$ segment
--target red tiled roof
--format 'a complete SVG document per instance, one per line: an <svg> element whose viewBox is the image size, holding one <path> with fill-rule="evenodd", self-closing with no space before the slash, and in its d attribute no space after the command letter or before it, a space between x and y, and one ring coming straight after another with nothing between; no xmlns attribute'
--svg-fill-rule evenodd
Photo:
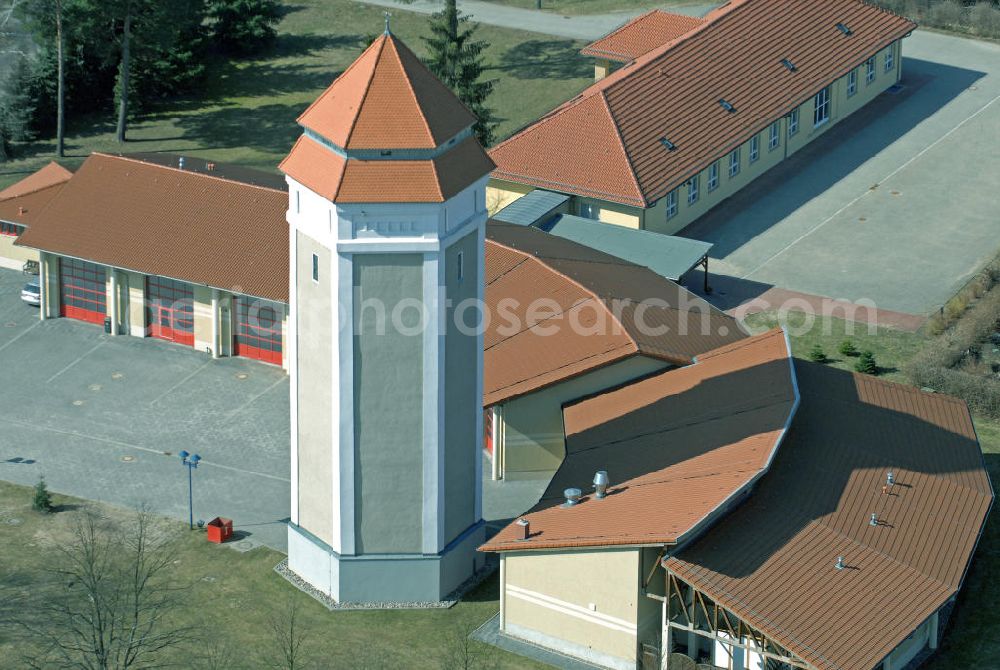
<svg viewBox="0 0 1000 670"><path fill-rule="evenodd" d="M624 25L585 47L581 51L581 55L597 57L619 62L630 62L656 48L681 36L702 23L702 19L668 12L658 9L654 9L629 21Z"/></svg>
<svg viewBox="0 0 1000 670"><path fill-rule="evenodd" d="M474 137L467 138L436 158L424 160L361 160L342 156L303 134L279 167L286 174L316 193L332 201L343 203L434 202L442 202L455 195L475 180L487 175L494 166Z"/></svg>
<svg viewBox="0 0 1000 670"><path fill-rule="evenodd" d="M802 404L773 466L746 503L696 541L665 561L667 568L820 670L849 670L873 667L958 591L992 502L992 489L967 406L959 400L805 362L796 363ZM888 493L883 492L888 470L894 473L896 483ZM843 555L847 568L837 571L833 565ZM877 513L878 526L869 525L871 513Z"/></svg>
<svg viewBox="0 0 1000 670"><path fill-rule="evenodd" d="M12 185L0 191L0 201L13 197L23 195L59 184L64 183L73 176L73 172L65 167L55 162L50 162L44 167Z"/></svg>
<svg viewBox="0 0 1000 670"><path fill-rule="evenodd" d="M568 454L537 505L524 516L530 523L531 538L518 541L516 525L511 524L481 548L485 551L519 551L568 547L674 544L695 530L766 471L796 408L795 380L786 338L781 328L728 345L699 357L693 365L664 372L563 408ZM572 487L590 491L594 473L606 469L613 484L603 501L588 496L573 508L562 508L564 489Z"/></svg>
<svg viewBox="0 0 1000 670"><path fill-rule="evenodd" d="M485 406L525 394L637 354L681 365L690 363L694 356L746 337L736 320L715 309L683 288L648 269L537 229L492 221L487 224L486 265L486 303L492 316L484 340ZM518 327L511 327L510 317Z"/></svg>
<svg viewBox="0 0 1000 670"><path fill-rule="evenodd" d="M31 191L24 194L11 196L0 200L0 221L28 226L33 222L49 203L61 190L63 185L60 183Z"/></svg>
<svg viewBox="0 0 1000 670"><path fill-rule="evenodd" d="M16 244L148 274L164 276L287 303L288 297L288 228L284 215L288 203L286 191L239 183L202 173L194 173L128 158L94 153L41 211Z"/></svg>
<svg viewBox="0 0 1000 670"><path fill-rule="evenodd" d="M494 178L646 208L771 123L880 50L915 29L915 23L859 0L734 0L706 16L706 21L681 37L659 47L598 82L524 130L493 148L489 153L498 166ZM738 110L730 114L717 101L724 98ZM677 148L667 152L660 140L666 136ZM847 37L835 26L842 21L853 31ZM791 73L780 61L788 57L797 69Z"/></svg>
<svg viewBox="0 0 1000 670"><path fill-rule="evenodd" d="M344 149L433 149L475 123L476 118L447 87L438 80L402 42L391 34L379 36L365 51L298 119L300 124Z"/></svg>

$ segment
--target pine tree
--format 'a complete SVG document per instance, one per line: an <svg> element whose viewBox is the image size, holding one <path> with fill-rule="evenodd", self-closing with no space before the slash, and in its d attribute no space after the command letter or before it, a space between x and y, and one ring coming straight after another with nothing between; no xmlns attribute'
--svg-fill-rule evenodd
<svg viewBox="0 0 1000 670"><path fill-rule="evenodd" d="M45 483L44 477L40 477L38 482L35 487L34 492L32 506L34 510L44 513L48 513L52 511L52 502L50 494Z"/></svg>
<svg viewBox="0 0 1000 670"><path fill-rule="evenodd" d="M864 351L860 356L854 367L857 372L873 375L877 375L879 371L875 358L872 352L868 351Z"/></svg>
<svg viewBox="0 0 1000 670"><path fill-rule="evenodd" d="M455 0L446 0L444 10L433 15L430 28L433 36L424 39L430 51L427 65L432 72L456 94L459 98L479 119L473 130L484 148L492 143L495 124L492 112L486 105L486 100L493 91L495 80L480 80L483 71L482 52L490 46L487 42L472 40L476 27L466 27L470 17L460 15Z"/></svg>

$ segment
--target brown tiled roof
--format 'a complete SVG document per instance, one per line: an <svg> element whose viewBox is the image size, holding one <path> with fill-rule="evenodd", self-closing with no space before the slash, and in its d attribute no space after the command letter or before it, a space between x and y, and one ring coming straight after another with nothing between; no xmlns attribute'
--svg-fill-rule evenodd
<svg viewBox="0 0 1000 670"><path fill-rule="evenodd" d="M583 48L580 54L621 62L629 62L649 52L654 49L683 35L702 23L702 19L668 12L659 9L655 9L633 19L622 26Z"/></svg>
<svg viewBox="0 0 1000 670"><path fill-rule="evenodd" d="M537 505L523 517L530 521L531 538L519 541L513 523L483 546L483 551L518 551L567 547L673 544L688 536L765 472L797 407L794 372L784 332L776 330L731 344L699 357L696 364L663 372L563 408L568 454ZM573 508L562 508L564 489L573 487L588 491L596 471L606 470L612 483L605 500L588 496Z"/></svg>
<svg viewBox="0 0 1000 670"><path fill-rule="evenodd" d="M55 162L51 162L42 168L16 183L0 191L0 201L13 197L23 195L66 182L74 174L71 170Z"/></svg>
<svg viewBox="0 0 1000 670"><path fill-rule="evenodd" d="M804 362L797 362L801 406L775 463L746 503L690 546L665 561L669 569L820 670L872 668L958 590L993 500L992 489L968 410L960 400ZM883 494L888 470L894 472L896 484ZM847 568L837 571L833 565L843 555ZM878 526L869 523L871 513L878 514Z"/></svg>
<svg viewBox="0 0 1000 670"><path fill-rule="evenodd" d="M447 87L440 82L401 41L392 35L381 35L298 119L299 123L344 149L433 149L475 123L476 118Z"/></svg>
<svg viewBox="0 0 1000 670"><path fill-rule="evenodd" d="M281 190L253 186L203 174L193 173L123 157L93 153L30 225L16 244L108 265L286 302L288 298L288 227L284 218L288 194Z"/></svg>
<svg viewBox="0 0 1000 670"><path fill-rule="evenodd" d="M915 29L915 23L859 0L734 0L706 16L706 21L676 40L664 44L588 88L583 93L491 150L490 154L497 165L496 178L645 208L806 100L881 49ZM737 111L729 113L719 103L720 98L731 102ZM660 142L665 136L678 148L669 152ZM791 73L780 61L789 58L797 69ZM842 22L852 30L848 37L835 27Z"/></svg>
<svg viewBox="0 0 1000 670"><path fill-rule="evenodd" d="M63 184L55 184L20 195L11 196L0 200L0 221L28 226L34 221L49 203L61 190Z"/></svg>
<svg viewBox="0 0 1000 670"><path fill-rule="evenodd" d="M343 157L308 136L302 135L279 167L289 176L327 199L341 203L443 202L492 170L494 165L474 137L467 138L436 158L424 160L362 160Z"/></svg>
<svg viewBox="0 0 1000 670"><path fill-rule="evenodd" d="M648 356L680 365L690 363L694 356L746 337L738 322L676 284L645 268L534 228L491 221L487 227L486 263L486 301L492 317L485 335L485 375L484 406L522 395L637 354ZM532 305L543 309L529 318ZM510 327L512 318L519 327Z"/></svg>

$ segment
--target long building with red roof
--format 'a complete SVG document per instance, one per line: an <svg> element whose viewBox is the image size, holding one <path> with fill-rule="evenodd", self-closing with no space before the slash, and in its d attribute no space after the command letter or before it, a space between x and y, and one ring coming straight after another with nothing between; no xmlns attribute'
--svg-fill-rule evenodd
<svg viewBox="0 0 1000 670"><path fill-rule="evenodd" d="M645 52L492 149L489 154L496 164L489 194L490 211L497 211L535 188L571 195L571 213L613 224L673 234L900 81L902 74L902 40L916 27L913 22L861 0L733 0L710 12L699 24ZM643 16L624 33L642 33ZM616 43L615 33L594 44Z"/></svg>

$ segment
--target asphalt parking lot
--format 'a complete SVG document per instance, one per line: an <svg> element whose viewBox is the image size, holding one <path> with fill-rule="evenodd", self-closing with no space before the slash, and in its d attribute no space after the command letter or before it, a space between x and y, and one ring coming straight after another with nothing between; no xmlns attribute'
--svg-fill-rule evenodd
<svg viewBox="0 0 1000 670"><path fill-rule="evenodd" d="M1000 200L996 179L1000 167L1000 45L919 30L904 41L903 90L881 96L682 232L686 236L713 242L712 271L752 283L851 301L872 300L881 309L922 315L931 312L956 292L1000 248Z"/></svg>
<svg viewBox="0 0 1000 670"><path fill-rule="evenodd" d="M33 486L43 474L52 491L127 507L146 505L158 513L186 521L188 517L187 471L176 454L184 449L203 458L194 475L194 518L232 517L238 530L248 534L246 540L287 552L285 523L290 512L289 389L287 374L276 367L238 358L214 360L195 350L159 340L108 336L97 326L67 319L38 320L38 309L22 303L18 295L26 278L18 272L0 269L0 387L5 399L0 405L0 479ZM489 482L489 463L485 463L484 516L495 529L536 502L547 481Z"/></svg>
<svg viewBox="0 0 1000 670"><path fill-rule="evenodd" d="M5 399L0 405L0 478L32 486L42 474L53 491L130 507L145 504L161 514L188 520L188 475L176 454L183 449L200 455L203 460L194 474L194 518L207 520L218 515L232 517L240 530L249 533L247 540L286 550L285 520L289 513L289 413L288 380L282 369L238 358L214 360L189 348L155 340L106 336L100 327L65 319L39 321L37 309L20 302L19 292L25 278L19 273L0 269L0 385Z"/></svg>

